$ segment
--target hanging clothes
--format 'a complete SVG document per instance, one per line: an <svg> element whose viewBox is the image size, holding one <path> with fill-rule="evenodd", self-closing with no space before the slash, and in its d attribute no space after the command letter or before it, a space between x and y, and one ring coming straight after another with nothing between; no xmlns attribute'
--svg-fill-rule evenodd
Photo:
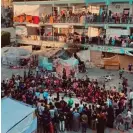
<svg viewBox="0 0 133 133"><path fill-rule="evenodd" d="M27 15L26 18L26 22L28 22L32 23L32 16L31 15Z"/></svg>
<svg viewBox="0 0 133 133"><path fill-rule="evenodd" d="M33 16L33 23L35 24L39 24L40 20L38 16Z"/></svg>
<svg viewBox="0 0 133 133"><path fill-rule="evenodd" d="M52 17L51 15L50 20L51 25L54 21L53 20L53 16Z"/></svg>
<svg viewBox="0 0 133 133"><path fill-rule="evenodd" d="M19 22L21 23L25 21L25 19L24 15L21 15L19 18Z"/></svg>

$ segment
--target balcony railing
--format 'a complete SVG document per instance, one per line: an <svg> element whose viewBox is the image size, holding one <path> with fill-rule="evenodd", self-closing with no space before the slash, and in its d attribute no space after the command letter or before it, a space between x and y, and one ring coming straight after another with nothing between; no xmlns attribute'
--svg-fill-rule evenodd
<svg viewBox="0 0 133 133"><path fill-rule="evenodd" d="M126 47L133 48L133 39L129 39L131 40L128 42L125 41L125 45L122 44L123 40L118 38L118 39L115 40L113 44L112 42L114 41L110 40L107 44L107 42L105 42L105 39L98 37L89 37L91 38L86 37L85 36L84 41L79 39L80 38L75 39L71 39L66 37L67 36L40 36L42 37L38 36L35 35L35 36L26 37L22 36L17 36L17 40L18 39L25 41L37 41L37 42L41 41L39 42L44 41L48 41L61 42L65 42L63 43L68 44L68 46L72 47L78 45L78 46L86 44L87 45L96 45L101 46L99 45L107 46L122 47Z"/></svg>
<svg viewBox="0 0 133 133"><path fill-rule="evenodd" d="M27 1L25 2L32 1L60 1L58 0L12 0L15 2L24 2Z"/></svg>
<svg viewBox="0 0 133 133"><path fill-rule="evenodd" d="M101 23L117 24L133 24L133 16L127 17L117 17L119 18L115 17L110 17L104 18L101 16L93 16L93 19L92 17L82 16L72 16L66 17L60 16L56 17L52 16L47 16L43 17L40 17L40 22L45 23L79 23L81 24L94 23L94 24Z"/></svg>

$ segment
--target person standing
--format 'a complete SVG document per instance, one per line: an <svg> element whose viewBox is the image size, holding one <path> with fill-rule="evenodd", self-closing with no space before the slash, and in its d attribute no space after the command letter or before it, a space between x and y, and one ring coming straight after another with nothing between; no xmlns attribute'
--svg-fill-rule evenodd
<svg viewBox="0 0 133 133"><path fill-rule="evenodd" d="M71 95L68 101L68 105L71 109L72 107L74 102L72 98L71 99Z"/></svg>
<svg viewBox="0 0 133 133"><path fill-rule="evenodd" d="M36 70L36 78L38 75L39 69L37 65Z"/></svg>
<svg viewBox="0 0 133 133"><path fill-rule="evenodd" d="M109 106L109 108L107 110L107 125L109 128L113 128L114 116L114 111L112 107L113 106Z"/></svg>
<svg viewBox="0 0 133 133"><path fill-rule="evenodd" d="M67 131L71 131L72 129L72 118L73 120L72 108L70 111L70 108L66 115L66 127Z"/></svg>
<svg viewBox="0 0 133 133"><path fill-rule="evenodd" d="M121 92L123 89L122 85L123 84L119 83L118 90L118 92Z"/></svg>
<svg viewBox="0 0 133 133"><path fill-rule="evenodd" d="M131 109L133 106L133 90L130 90L129 97Z"/></svg>
<svg viewBox="0 0 133 133"><path fill-rule="evenodd" d="M81 117L82 127L82 133L86 133L88 121L88 117L85 113L84 111Z"/></svg>
<svg viewBox="0 0 133 133"><path fill-rule="evenodd" d="M77 132L79 131L80 125L80 115L78 111L76 109L73 114L73 130Z"/></svg>
<svg viewBox="0 0 133 133"><path fill-rule="evenodd" d="M51 123L50 119L50 115L48 111L46 110L44 110L43 115L43 123L44 133L48 133L50 129L49 127L50 121Z"/></svg>
<svg viewBox="0 0 133 133"><path fill-rule="evenodd" d="M122 77L124 72L124 68L119 70L119 76L121 80Z"/></svg>
<svg viewBox="0 0 133 133"><path fill-rule="evenodd" d="M65 120L66 118L63 112L60 112L59 117L59 127L60 131L64 132L65 130Z"/></svg>
<svg viewBox="0 0 133 133"><path fill-rule="evenodd" d="M132 70L132 66L133 66L132 64L129 64L128 67L129 72L133 71Z"/></svg>
<svg viewBox="0 0 133 133"><path fill-rule="evenodd" d="M97 120L97 133L104 133L105 126L106 120L105 116L101 111L98 115Z"/></svg>

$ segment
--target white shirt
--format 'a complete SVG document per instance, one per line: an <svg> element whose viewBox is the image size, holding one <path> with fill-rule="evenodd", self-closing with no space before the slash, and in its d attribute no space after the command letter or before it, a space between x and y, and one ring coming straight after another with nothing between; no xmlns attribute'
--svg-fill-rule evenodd
<svg viewBox="0 0 133 133"><path fill-rule="evenodd" d="M45 108L42 106L38 106L38 109L39 115L43 115L43 112Z"/></svg>
<svg viewBox="0 0 133 133"><path fill-rule="evenodd" d="M48 105L51 101L52 104L53 100L53 97L52 96L48 96Z"/></svg>
<svg viewBox="0 0 133 133"><path fill-rule="evenodd" d="M51 118L54 118L55 116L55 110L53 109L51 109L49 110Z"/></svg>
<svg viewBox="0 0 133 133"><path fill-rule="evenodd" d="M40 93L40 100L44 100L43 93Z"/></svg>
<svg viewBox="0 0 133 133"><path fill-rule="evenodd" d="M129 98L129 99L133 99L133 90L131 93L130 91Z"/></svg>
<svg viewBox="0 0 133 133"><path fill-rule="evenodd" d="M131 118L132 114L129 110L127 113L128 115L127 116Z"/></svg>

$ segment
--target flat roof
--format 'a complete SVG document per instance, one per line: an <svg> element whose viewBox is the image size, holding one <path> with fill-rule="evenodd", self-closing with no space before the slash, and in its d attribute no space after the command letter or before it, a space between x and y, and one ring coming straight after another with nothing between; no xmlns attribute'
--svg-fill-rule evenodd
<svg viewBox="0 0 133 133"><path fill-rule="evenodd" d="M48 5L52 5L61 4L59 5L64 4L77 4L86 3L90 4L103 3L107 3L107 1L111 2L112 4L112 2L115 3L120 3L118 2L123 3L130 3L131 0L64 0L52 1L40 1L42 0L38 1L34 0L36 1L26 1L22 0L21 2L21 0L17 2L18 1L16 0L17 1L12 3L14 4L21 5L26 5L24 4L29 5L43 5L41 4Z"/></svg>
<svg viewBox="0 0 133 133"><path fill-rule="evenodd" d="M27 116L31 114L31 113L35 111L35 108L33 108L20 102L7 97L6 97L2 99L1 102L1 131L2 133L6 133L13 127L23 119Z"/></svg>

